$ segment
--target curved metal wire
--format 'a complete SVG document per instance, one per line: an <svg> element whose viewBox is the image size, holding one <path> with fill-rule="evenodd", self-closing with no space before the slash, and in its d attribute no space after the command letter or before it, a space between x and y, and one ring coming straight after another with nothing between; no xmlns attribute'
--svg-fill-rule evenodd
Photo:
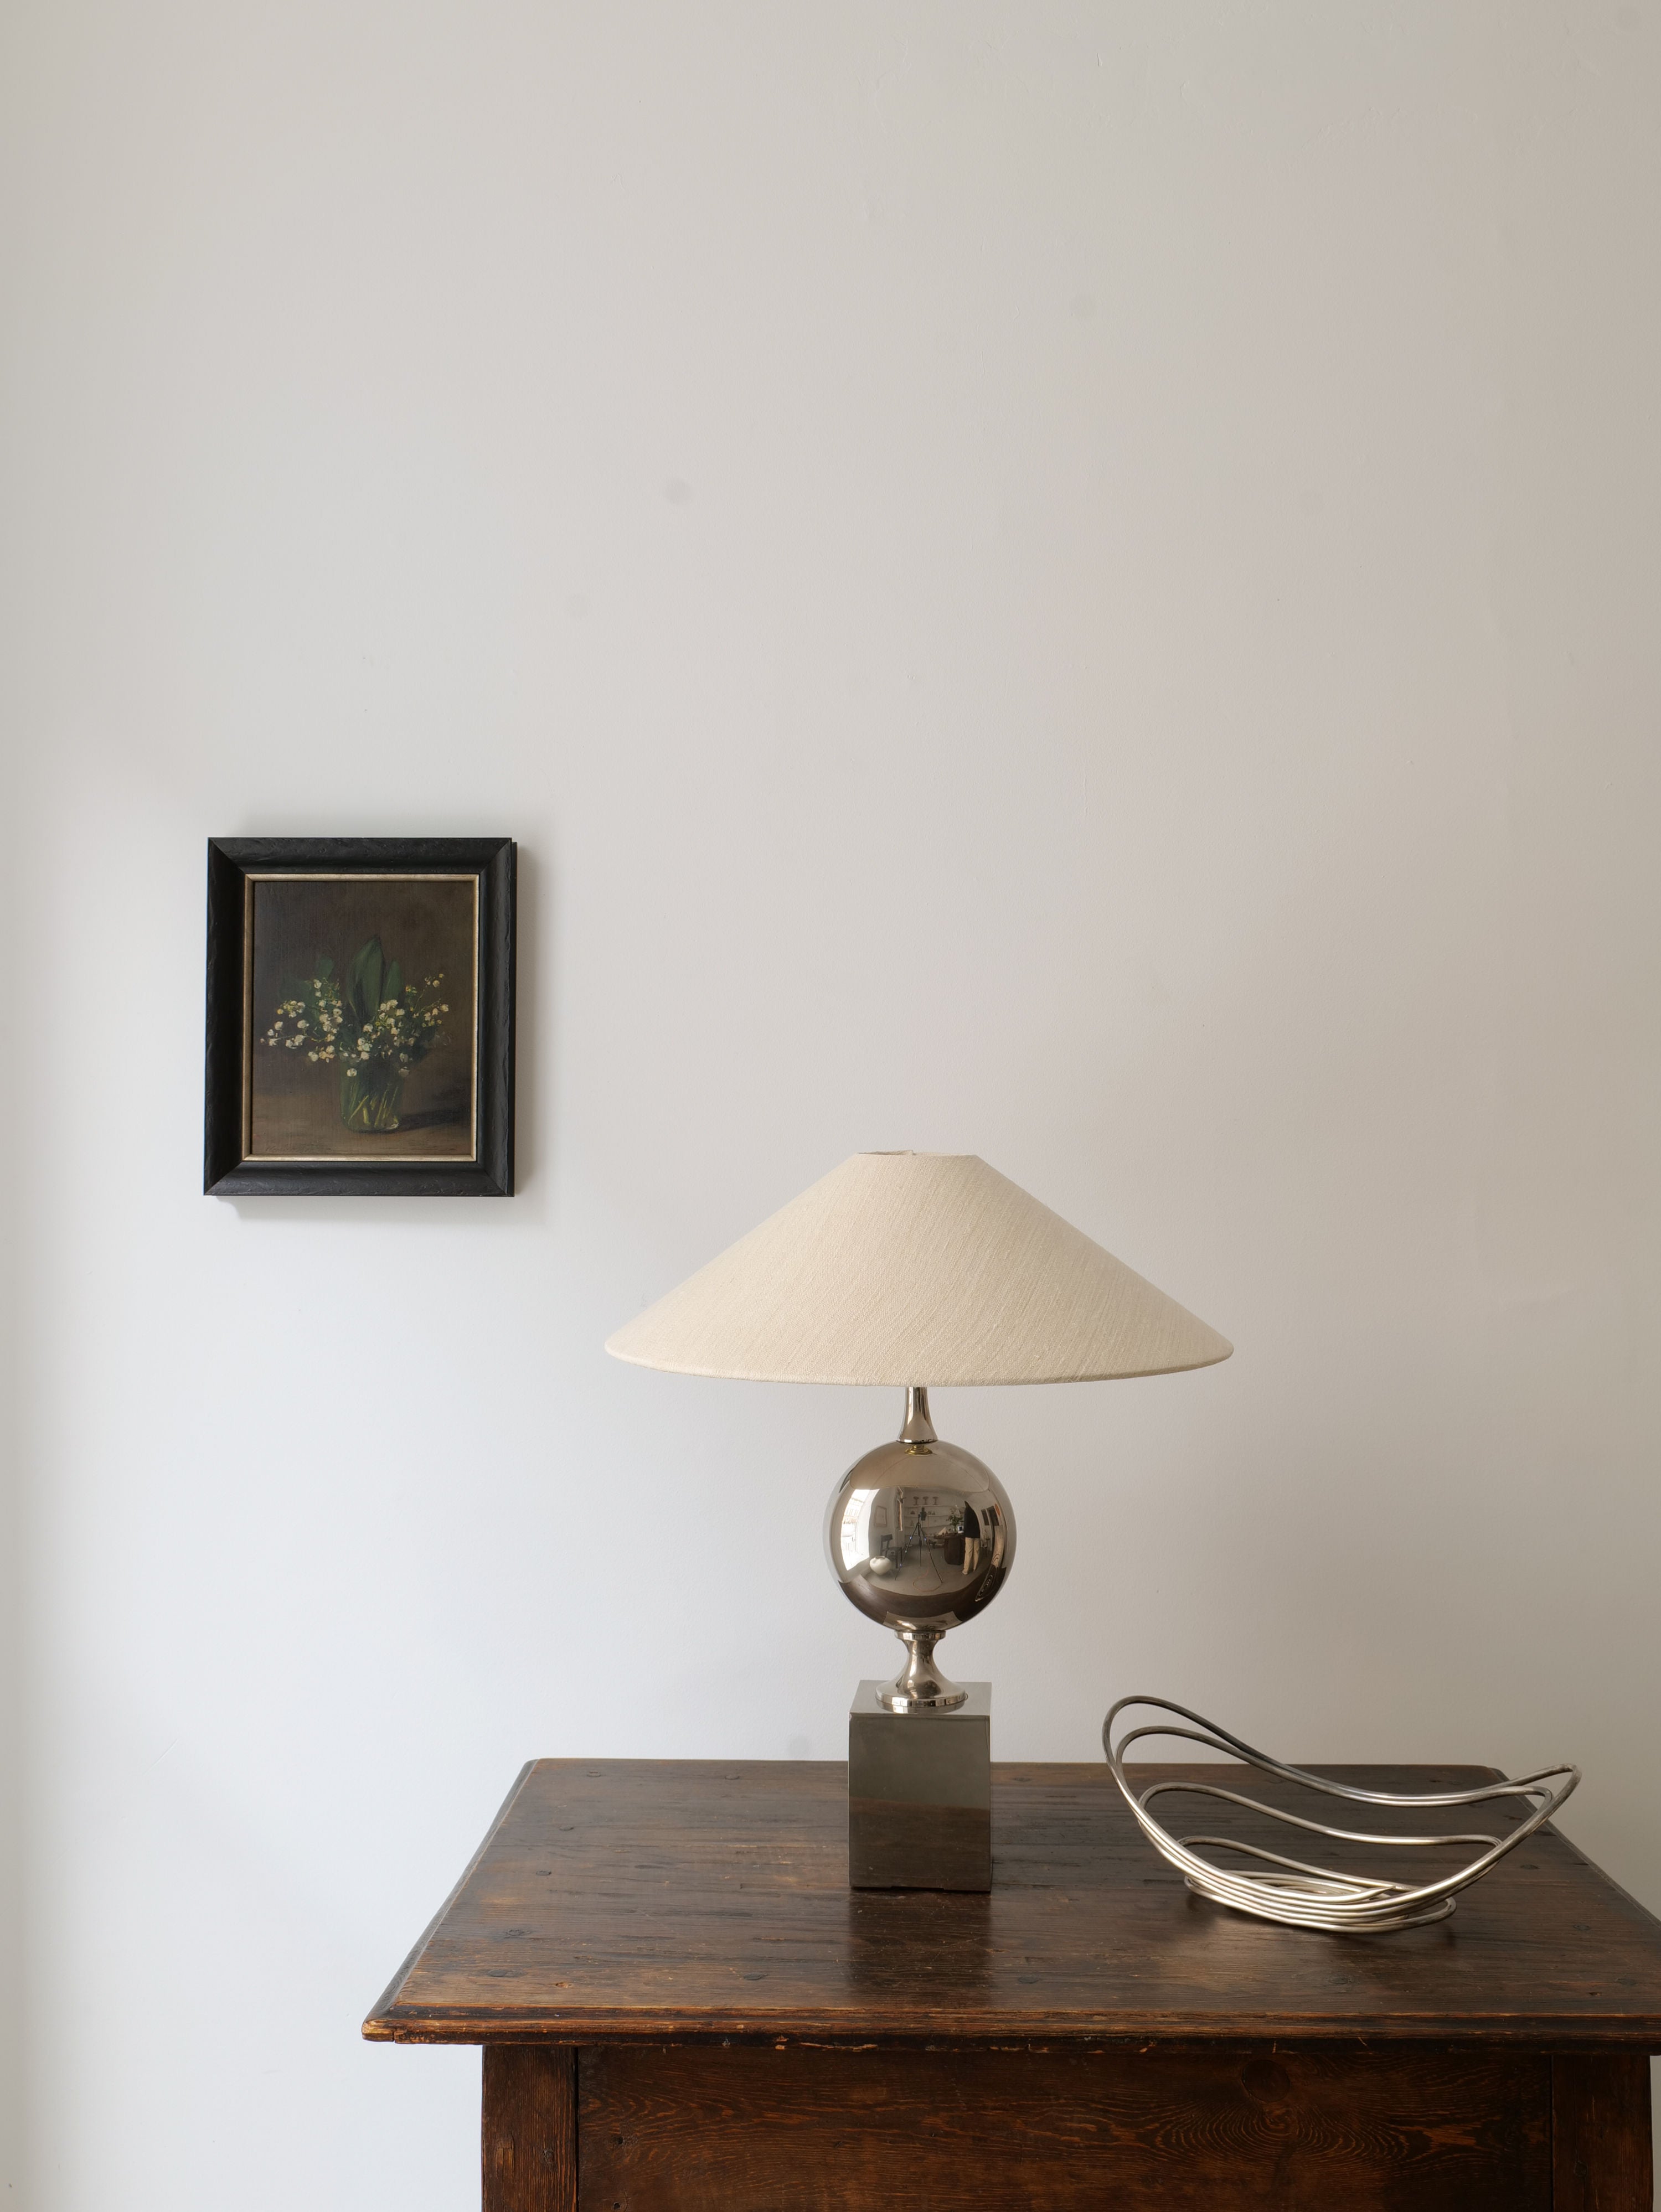
<svg viewBox="0 0 1661 2212"><path fill-rule="evenodd" d="M1440 1793L1406 1794L1362 1790L1277 1761L1195 1711L1163 1698L1132 1695L1116 1701L1104 1721L1102 1743L1115 1780L1147 1838L1196 1893L1232 1910L1281 1923L1335 1933L1378 1933L1440 1921L1454 1911L1457 1893L1474 1882L1553 1816L1580 1782L1579 1768L1561 1763L1516 1779ZM1232 1789L1197 1780L1155 1782L1138 1794L1127 1777L1123 1757L1130 1745L1150 1736L1184 1739L1244 1761L1256 1769L1320 1794L1362 1804L1413 1809L1458 1807L1521 1797L1533 1808L1528 1818L1506 1833L1386 1834L1343 1828L1260 1802ZM1419 1887L1313 1865L1235 1838L1199 1834L1177 1838L1148 1809L1154 1799L1177 1794L1230 1802L1286 1826L1335 1840L1409 1848L1482 1846L1479 1854L1455 1873ZM1153 1722L1129 1729L1115 1742L1111 1730L1119 1714L1132 1707L1176 1715L1193 1727ZM1199 1846L1262 1862L1274 1871L1236 1869L1200 1855Z"/></svg>

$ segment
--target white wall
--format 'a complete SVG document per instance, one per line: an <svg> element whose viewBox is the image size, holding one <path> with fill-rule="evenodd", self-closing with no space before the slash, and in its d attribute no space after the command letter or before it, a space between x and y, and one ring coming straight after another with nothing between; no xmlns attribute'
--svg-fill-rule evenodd
<svg viewBox="0 0 1661 2212"><path fill-rule="evenodd" d="M849 1686L882 1651L825 1577L817 1522L833 1477L896 1419L885 1396L696 1383L608 1364L606 1330L855 1148L977 1150L1238 1340L1223 1370L1135 1387L946 1395L936 1414L1006 1474L1023 1520L1019 1573L952 1663L996 1678L1001 1753L1088 1759L1111 1694L1160 1687L1295 1755L1585 1762L1571 1832L1661 1907L1658 1657L1658 585L1661 14L1593 0L1136 4L575 5L575 0L16 0L0 66L10 216L6 736L15 769L5 1042L20 1210L15 1258L26 1916L10 2197L33 2212L453 2212L474 2188L477 2055L362 2047L356 2027L530 1753L837 1755ZM198 1195L204 841L210 833L507 831L523 842L521 1194L511 1202L213 1202Z"/></svg>

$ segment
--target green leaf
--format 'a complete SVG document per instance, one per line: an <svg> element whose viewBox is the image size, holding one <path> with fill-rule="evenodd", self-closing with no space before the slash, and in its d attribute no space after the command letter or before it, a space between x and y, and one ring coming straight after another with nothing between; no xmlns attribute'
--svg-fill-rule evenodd
<svg viewBox="0 0 1661 2212"><path fill-rule="evenodd" d="M350 996L361 1024L372 1020L380 1002L384 955L378 934L367 942L354 958L350 972Z"/></svg>
<svg viewBox="0 0 1661 2212"><path fill-rule="evenodd" d="M402 988L402 980L400 964L394 960L386 969L383 988L383 998L395 1000L400 998Z"/></svg>
<svg viewBox="0 0 1661 2212"><path fill-rule="evenodd" d="M332 975L334 963L329 956L319 953L313 963L313 973L316 977L326 979Z"/></svg>

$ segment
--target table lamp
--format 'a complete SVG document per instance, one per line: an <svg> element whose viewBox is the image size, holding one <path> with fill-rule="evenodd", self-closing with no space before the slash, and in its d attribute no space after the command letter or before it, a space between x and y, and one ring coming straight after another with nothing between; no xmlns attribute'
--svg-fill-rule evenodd
<svg viewBox="0 0 1661 2212"><path fill-rule="evenodd" d="M862 1681L849 1715L849 1865L852 1887L984 1890L990 1887L990 1684L953 1684L934 1662L942 1635L982 1613L1007 1580L1015 1553L1015 1519L1001 1482L977 1457L939 1438L929 1415L928 1387L1075 1382L1178 1372L1224 1360L1232 1347L1218 1334L975 1155L856 1153L611 1336L605 1349L624 1361L683 1373L746 1380L900 1387L906 1394L901 1432L851 1466L831 1492L824 1527L830 1571L851 1602L901 1638L906 1657L893 1682Z"/></svg>

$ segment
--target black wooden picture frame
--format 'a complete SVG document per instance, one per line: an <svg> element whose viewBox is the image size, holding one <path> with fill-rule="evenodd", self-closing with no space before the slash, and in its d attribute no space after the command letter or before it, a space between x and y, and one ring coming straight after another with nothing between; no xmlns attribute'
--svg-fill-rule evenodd
<svg viewBox="0 0 1661 2212"><path fill-rule="evenodd" d="M514 1182L516 847L510 838L210 838L208 842L204 1192L217 1195L512 1195ZM423 1142L417 1136L368 1138L356 1147L361 1157L272 1157L253 1152L256 1053L267 1043L272 1009L255 1004L255 896L257 884L289 877L349 885L353 878L424 878L454 884L473 879L470 1130L469 1155L439 1158L386 1156ZM376 952L371 1000L379 995L380 968Z"/></svg>

